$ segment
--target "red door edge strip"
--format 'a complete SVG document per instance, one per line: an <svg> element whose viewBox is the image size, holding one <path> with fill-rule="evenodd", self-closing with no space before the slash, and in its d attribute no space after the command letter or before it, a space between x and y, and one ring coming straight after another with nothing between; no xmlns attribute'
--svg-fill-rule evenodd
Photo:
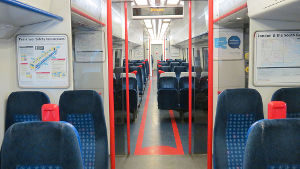
<svg viewBox="0 0 300 169"><path fill-rule="evenodd" d="M126 74L126 99L127 117L127 145L128 155L130 155L130 111L129 88L129 71L128 54L128 32L127 15L127 2L124 2L124 6L125 20L125 50Z"/></svg>
<svg viewBox="0 0 300 169"><path fill-rule="evenodd" d="M192 4L191 0L189 2L189 132L188 130L189 138L189 154L191 154L192 135Z"/></svg>
<svg viewBox="0 0 300 169"><path fill-rule="evenodd" d="M208 0L209 10L209 29L208 45L209 49L208 64L209 64L208 69L208 129L207 148L207 169L212 169L212 150L213 130L213 35L214 37L213 30L213 0Z"/></svg>
<svg viewBox="0 0 300 169"><path fill-rule="evenodd" d="M104 23L93 17L88 15L88 14L85 13L74 7L72 7L71 10L77 14L88 19L97 23L103 26L106 26Z"/></svg>
<svg viewBox="0 0 300 169"><path fill-rule="evenodd" d="M243 9L247 8L247 3L246 3L242 5L227 13L212 21L215 23L233 14L238 12Z"/></svg>
<svg viewBox="0 0 300 169"><path fill-rule="evenodd" d="M147 117L148 107L150 96L151 90L152 80L150 80L149 85L147 96L143 113L139 132L137 142L135 151L134 155L184 155L184 153L181 141L173 111L171 109L169 112L171 120L174 136L176 144L176 148L175 148L168 146L152 146L143 148L142 146L144 134L144 131Z"/></svg>
<svg viewBox="0 0 300 169"><path fill-rule="evenodd" d="M113 53L112 30L112 25L111 0L107 0L107 37L108 57L108 71L109 91L109 109L110 129L110 155L111 165L111 169L115 169L115 142L114 115L114 99L113 80Z"/></svg>

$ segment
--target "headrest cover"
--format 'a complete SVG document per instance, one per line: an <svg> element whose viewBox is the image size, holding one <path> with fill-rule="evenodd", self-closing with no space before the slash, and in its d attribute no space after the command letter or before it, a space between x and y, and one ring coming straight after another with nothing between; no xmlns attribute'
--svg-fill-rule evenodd
<svg viewBox="0 0 300 169"><path fill-rule="evenodd" d="M201 77L203 77L208 76L208 72L201 72Z"/></svg>
<svg viewBox="0 0 300 169"><path fill-rule="evenodd" d="M176 77L176 76L175 72L166 72L162 74L161 73L160 77Z"/></svg>
<svg viewBox="0 0 300 169"><path fill-rule="evenodd" d="M134 73L129 73L128 75L129 79L131 77L132 78L136 78L136 74ZM122 73L121 76L121 78L126 78L126 73ZM137 71L136 72L137 74Z"/></svg>
<svg viewBox="0 0 300 169"><path fill-rule="evenodd" d="M180 77L189 77L189 72L181 72ZM196 77L196 72L192 72L192 77Z"/></svg>

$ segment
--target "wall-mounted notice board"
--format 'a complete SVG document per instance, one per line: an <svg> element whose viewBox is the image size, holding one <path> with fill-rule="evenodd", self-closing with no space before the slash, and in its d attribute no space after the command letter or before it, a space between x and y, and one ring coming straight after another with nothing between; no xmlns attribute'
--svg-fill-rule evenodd
<svg viewBox="0 0 300 169"><path fill-rule="evenodd" d="M256 32L255 36L254 45L254 86L300 86L300 31L270 31L268 32Z"/></svg>
<svg viewBox="0 0 300 169"><path fill-rule="evenodd" d="M68 58L68 39L66 35L17 35L17 55L18 73L18 77L19 87L24 88L69 88Z"/></svg>

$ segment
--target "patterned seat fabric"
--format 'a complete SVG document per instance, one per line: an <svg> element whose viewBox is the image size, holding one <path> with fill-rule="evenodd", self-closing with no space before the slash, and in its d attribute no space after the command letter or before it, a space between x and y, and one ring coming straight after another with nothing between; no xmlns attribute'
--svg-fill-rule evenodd
<svg viewBox="0 0 300 169"><path fill-rule="evenodd" d="M300 88L284 88L277 90L273 95L271 101L284 101L287 105L287 118L300 118L300 106L299 102L300 98Z"/></svg>
<svg viewBox="0 0 300 169"><path fill-rule="evenodd" d="M230 89L222 92L219 96L217 106L217 110L215 122L214 133L214 165L215 169L242 169L244 149L246 141L247 132L251 125L256 121L263 119L263 113L262 102L260 94L256 90L250 89Z"/></svg>
<svg viewBox="0 0 300 169"><path fill-rule="evenodd" d="M300 119L279 119L275 120L262 120L252 125L248 133L248 138L245 150L244 161L243 169L300 169Z"/></svg>
<svg viewBox="0 0 300 169"><path fill-rule="evenodd" d="M6 117L5 130L6 130L13 124L17 122L36 121L41 121L41 108L43 104L47 104L51 102L50 101L48 97L45 93L37 91L24 91L20 92L12 92L8 98L6 112Z"/></svg>
<svg viewBox="0 0 300 169"><path fill-rule="evenodd" d="M61 95L60 100L60 114L61 120L69 122L75 126L79 133L81 142L81 146L83 162L85 166L85 169L108 169L108 150L107 133L105 119L104 115L102 102L101 98L97 92L89 90L79 90L77 91L66 91Z"/></svg>
<svg viewBox="0 0 300 169"><path fill-rule="evenodd" d="M1 157L1 168L10 169L82 169L84 168L81 156L79 137L76 130L73 126L68 123L56 122L25 122L21 123L17 123L11 126L6 132L2 146Z"/></svg>

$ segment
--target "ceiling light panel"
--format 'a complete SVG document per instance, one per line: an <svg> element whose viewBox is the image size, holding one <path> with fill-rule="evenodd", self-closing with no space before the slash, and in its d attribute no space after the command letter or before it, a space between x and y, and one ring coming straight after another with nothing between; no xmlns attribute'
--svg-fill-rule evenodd
<svg viewBox="0 0 300 169"><path fill-rule="evenodd" d="M178 4L180 0L167 0L167 4L170 5L177 5Z"/></svg>
<svg viewBox="0 0 300 169"><path fill-rule="evenodd" d="M156 19L152 19L152 24L153 28L154 38L155 38L157 34L157 30Z"/></svg>
<svg viewBox="0 0 300 169"><path fill-rule="evenodd" d="M152 23L150 19L145 19L144 22L147 29L151 29L152 27Z"/></svg>
<svg viewBox="0 0 300 169"><path fill-rule="evenodd" d="M135 3L140 6L143 6L148 5L148 0L135 0Z"/></svg>

